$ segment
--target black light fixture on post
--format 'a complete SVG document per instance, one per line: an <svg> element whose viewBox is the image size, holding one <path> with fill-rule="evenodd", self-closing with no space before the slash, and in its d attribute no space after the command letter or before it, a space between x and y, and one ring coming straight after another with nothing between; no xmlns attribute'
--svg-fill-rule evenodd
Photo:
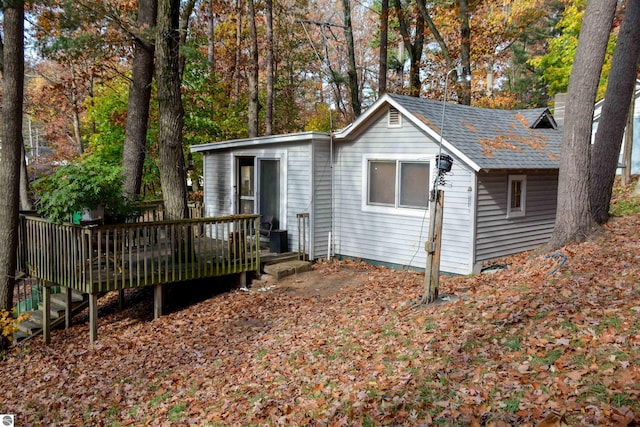
<svg viewBox="0 0 640 427"><path fill-rule="evenodd" d="M444 131L447 94L449 77L453 72L457 72L457 83L471 80L471 76L467 67L463 67L460 65L446 73L442 109L442 118L440 130L439 145L438 153L435 163L436 167L435 176L430 198L430 222L429 233L425 248L427 255L425 272L424 293L419 303L423 304L435 302L438 297L441 246L443 214L444 192L442 188L445 182L444 175L450 172L453 164L453 158L447 154L442 154L442 148Z"/></svg>

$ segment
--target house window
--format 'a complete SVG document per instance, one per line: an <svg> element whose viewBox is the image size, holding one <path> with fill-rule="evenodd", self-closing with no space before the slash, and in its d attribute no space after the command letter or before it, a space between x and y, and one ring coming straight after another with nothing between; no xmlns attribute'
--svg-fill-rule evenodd
<svg viewBox="0 0 640 427"><path fill-rule="evenodd" d="M381 206L396 208L425 209L428 204L429 176L429 162L423 162L392 160L394 161L370 160L368 164L368 205Z"/></svg>
<svg viewBox="0 0 640 427"><path fill-rule="evenodd" d="M510 218L524 216L526 208L526 175L509 175L508 179L507 206L507 217Z"/></svg>
<svg viewBox="0 0 640 427"><path fill-rule="evenodd" d="M401 115L397 109L392 107L389 108L388 117L388 126L391 127L397 127L401 126Z"/></svg>

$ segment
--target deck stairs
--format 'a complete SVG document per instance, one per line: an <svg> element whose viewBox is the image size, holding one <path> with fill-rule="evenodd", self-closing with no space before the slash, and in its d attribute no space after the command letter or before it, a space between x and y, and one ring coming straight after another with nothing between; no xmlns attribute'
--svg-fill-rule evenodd
<svg viewBox="0 0 640 427"><path fill-rule="evenodd" d="M13 337L14 342L19 342L27 340L39 335L42 333L43 319L43 313L42 308L38 309L42 303L41 294L37 296L31 297L27 300L19 301L18 306L29 308L26 310L22 309L20 313L28 314L28 319L23 321L18 324L18 330ZM62 291L57 287L51 294L49 315L51 328L54 328L65 324L66 293ZM88 307L88 295L71 289L71 315L73 316Z"/></svg>

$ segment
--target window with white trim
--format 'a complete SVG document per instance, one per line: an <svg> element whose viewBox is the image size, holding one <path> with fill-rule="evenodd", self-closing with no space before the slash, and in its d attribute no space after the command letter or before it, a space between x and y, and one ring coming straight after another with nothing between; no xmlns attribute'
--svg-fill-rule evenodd
<svg viewBox="0 0 640 427"><path fill-rule="evenodd" d="M509 175L508 180L507 203L507 218L511 218L524 216L526 212L526 175Z"/></svg>
<svg viewBox="0 0 640 427"><path fill-rule="evenodd" d="M429 162L394 160L368 160L367 205L385 207L397 209L426 209L428 205L430 166Z"/></svg>

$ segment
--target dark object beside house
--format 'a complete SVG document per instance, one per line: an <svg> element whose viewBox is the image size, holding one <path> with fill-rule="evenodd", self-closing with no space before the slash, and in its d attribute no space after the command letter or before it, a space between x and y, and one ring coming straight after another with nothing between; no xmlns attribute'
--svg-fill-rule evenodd
<svg viewBox="0 0 640 427"><path fill-rule="evenodd" d="M283 253L288 252L288 241L287 230L272 230L270 234L270 252L275 253Z"/></svg>

